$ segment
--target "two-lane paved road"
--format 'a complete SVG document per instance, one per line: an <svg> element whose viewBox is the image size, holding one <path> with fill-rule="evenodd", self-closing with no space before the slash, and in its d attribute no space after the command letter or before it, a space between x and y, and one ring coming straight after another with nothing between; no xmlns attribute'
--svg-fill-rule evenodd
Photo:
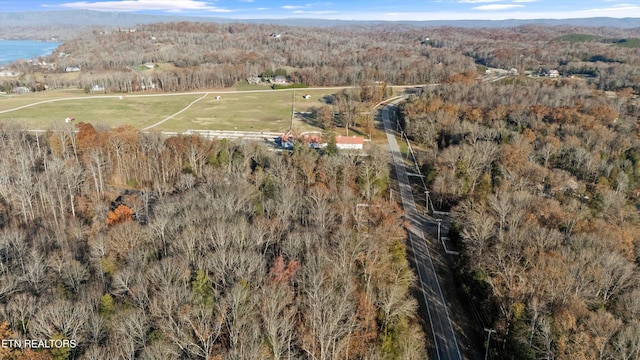
<svg viewBox="0 0 640 360"><path fill-rule="evenodd" d="M424 305L427 310L433 341L434 354L430 357L437 359L446 360L462 359L451 321L449 317L446 304L422 229L423 220L417 211L406 168L393 131L389 114L395 105L404 99L399 99L382 108L382 116L391 154L394 162L403 206L409 222L407 230L409 238L409 245L413 255L418 276L418 286L422 298L418 301L424 301Z"/></svg>

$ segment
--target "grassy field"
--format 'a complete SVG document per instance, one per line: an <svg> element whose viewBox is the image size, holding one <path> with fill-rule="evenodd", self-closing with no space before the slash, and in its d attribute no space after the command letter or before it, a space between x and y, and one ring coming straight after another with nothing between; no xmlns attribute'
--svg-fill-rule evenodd
<svg viewBox="0 0 640 360"><path fill-rule="evenodd" d="M0 95L0 111L11 109L18 107L43 101L58 99L63 99L73 97L87 97L83 90L57 90L55 91L47 91L27 94L25 95ZM0 114L0 119L4 119L4 114Z"/></svg>
<svg viewBox="0 0 640 360"><path fill-rule="evenodd" d="M290 127L293 94L292 90L256 92L244 87L242 92L223 90L211 93L185 110L189 104L202 97L203 93L147 96L126 95L120 100L118 95L89 96L81 91L52 91L15 96L0 96L0 122L12 121L20 124L29 129L47 129L58 123L63 123L66 117L72 116L78 121L100 124L112 127L127 124L140 129L155 124L184 109L184 111L154 128L161 131L210 130L273 131L284 131ZM337 90L330 89L298 89L295 93L295 112L310 112L313 108L323 106ZM319 130L311 122L303 120L303 116L295 116L294 129L298 131ZM31 104L35 105L13 111L2 113L3 111ZM303 99L304 94L310 94L310 99ZM218 94L221 98L216 100Z"/></svg>
<svg viewBox="0 0 640 360"><path fill-rule="evenodd" d="M158 126L157 129L165 131L183 131L190 129L238 130L245 131L271 131L278 132L287 130L290 126L293 95L293 91L269 91L265 92L220 93L221 99L216 100L216 94L212 93L182 113L170 120ZM295 112L309 112L315 107L321 107L324 103L323 96L330 96L331 91L325 90L305 90L304 92L296 91L295 106ZM294 130L299 131L318 130L315 126L303 121L301 116L296 116L294 120ZM303 94L311 94L311 99L302 99Z"/></svg>
<svg viewBox="0 0 640 360"><path fill-rule="evenodd" d="M595 35L587 34L570 34L568 35L562 36L553 40L560 41L565 41L573 43L583 42L587 42L600 41L600 42L612 44L616 46L632 48L640 48L640 39L636 38L616 39L605 39Z"/></svg>
<svg viewBox="0 0 640 360"><path fill-rule="evenodd" d="M565 41L573 43L582 42L586 42L595 41L601 38L595 35L587 34L570 34L568 35L562 36L555 39L557 41Z"/></svg>
<svg viewBox="0 0 640 360"><path fill-rule="evenodd" d="M266 84L250 84L246 82L238 82L235 87L237 91L242 91L263 90L269 90L271 89L270 85Z"/></svg>
<svg viewBox="0 0 640 360"><path fill-rule="evenodd" d="M11 121L20 124L28 129L45 129L50 128L57 123L64 123L65 118L72 116L78 122L87 122L97 124L102 124L113 127L128 124L140 128L151 125L180 110L202 95L190 94L188 95L143 97L126 96L121 101L117 96L85 97L41 104L6 113L0 113L0 122ZM39 97L32 102L43 101ZM30 94L23 97L30 97Z"/></svg>
<svg viewBox="0 0 640 360"><path fill-rule="evenodd" d="M640 39L638 38L630 38L626 39L623 39L616 43L617 46L631 48L640 48Z"/></svg>

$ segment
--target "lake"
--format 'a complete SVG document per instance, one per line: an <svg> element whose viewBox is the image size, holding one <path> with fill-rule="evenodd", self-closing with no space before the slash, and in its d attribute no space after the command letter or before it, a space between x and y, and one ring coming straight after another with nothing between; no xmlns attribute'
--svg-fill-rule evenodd
<svg viewBox="0 0 640 360"><path fill-rule="evenodd" d="M0 65L5 65L10 62L20 59L31 59L39 56L48 55L62 43L58 42L49 42L25 40L0 40Z"/></svg>

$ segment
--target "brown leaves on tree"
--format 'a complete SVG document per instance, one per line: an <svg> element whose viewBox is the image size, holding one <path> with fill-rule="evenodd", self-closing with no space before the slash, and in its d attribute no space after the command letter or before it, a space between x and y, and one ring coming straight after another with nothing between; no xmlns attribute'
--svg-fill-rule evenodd
<svg viewBox="0 0 640 360"><path fill-rule="evenodd" d="M461 82L466 84L470 84L474 82L476 77L476 73L471 71L468 72L460 73L449 76L444 82L447 83L456 83Z"/></svg>
<svg viewBox="0 0 640 360"><path fill-rule="evenodd" d="M363 292L358 293L357 320L355 334L350 338L349 347L349 352L356 358L361 357L366 358L367 352L374 346L378 338L378 328L376 320L376 308L371 299L367 294Z"/></svg>
<svg viewBox="0 0 640 360"><path fill-rule="evenodd" d="M287 283L300 266L299 262L294 260L290 261L286 267L284 260L282 256L278 256L275 260L274 266L270 269L270 278L272 282L277 284L282 283Z"/></svg>
<svg viewBox="0 0 640 360"><path fill-rule="evenodd" d="M49 352L43 350L39 350L37 351L29 349L24 349L26 350L23 350L21 355L20 355L15 359L20 360L49 360L53 359Z"/></svg>
<svg viewBox="0 0 640 360"><path fill-rule="evenodd" d="M5 322L1 322L3 323L0 323L0 341L3 340L7 340L12 338L12 333L9 327L9 323ZM12 348L10 348L0 347L0 358L3 359L14 359L16 358Z"/></svg>
<svg viewBox="0 0 640 360"><path fill-rule="evenodd" d="M100 145L98 139L98 134L94 127L89 123L80 122L76 126L78 132L76 135L76 140L78 148L78 151L82 153L96 147Z"/></svg>
<svg viewBox="0 0 640 360"><path fill-rule="evenodd" d="M128 221L133 220L134 211L129 207L123 204L122 204L112 211L109 211L106 221L107 225L116 225Z"/></svg>

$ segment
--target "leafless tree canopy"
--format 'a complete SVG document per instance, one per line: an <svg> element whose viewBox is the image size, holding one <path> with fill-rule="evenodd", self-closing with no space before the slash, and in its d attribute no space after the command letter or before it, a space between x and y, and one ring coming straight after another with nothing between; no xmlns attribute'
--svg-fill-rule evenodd
<svg viewBox="0 0 640 360"><path fill-rule="evenodd" d="M211 359L226 358L249 359L341 359L423 356L426 348L410 291L414 280L406 262L399 208L380 197L389 182L383 154L375 154L376 162L366 165L355 157L321 155L311 149L298 149L292 154L275 155L260 144L209 141L196 137L163 138L126 128L103 131L81 123L77 133L55 131L37 138L9 125L1 129L0 191L0 322L3 326L2 338L75 339L78 345L68 354L76 358L100 359ZM41 356L58 358L55 352L41 352ZM34 355L13 351L16 358ZM358 203L371 203L371 207L356 207Z"/></svg>
<svg viewBox="0 0 640 360"><path fill-rule="evenodd" d="M500 82L456 82L428 89L403 104L402 120L409 137L423 146L422 165L432 191L434 206L454 210L457 225L450 235L464 253L460 265L470 296L475 301L483 326L499 330L490 352L496 358L531 359L629 359L639 356L637 301L630 300L638 295L638 261L640 253L640 224L638 220L640 197L640 129L638 125L639 105L630 88L607 94L582 79L541 79L519 76ZM603 44L589 44L585 49Z"/></svg>

